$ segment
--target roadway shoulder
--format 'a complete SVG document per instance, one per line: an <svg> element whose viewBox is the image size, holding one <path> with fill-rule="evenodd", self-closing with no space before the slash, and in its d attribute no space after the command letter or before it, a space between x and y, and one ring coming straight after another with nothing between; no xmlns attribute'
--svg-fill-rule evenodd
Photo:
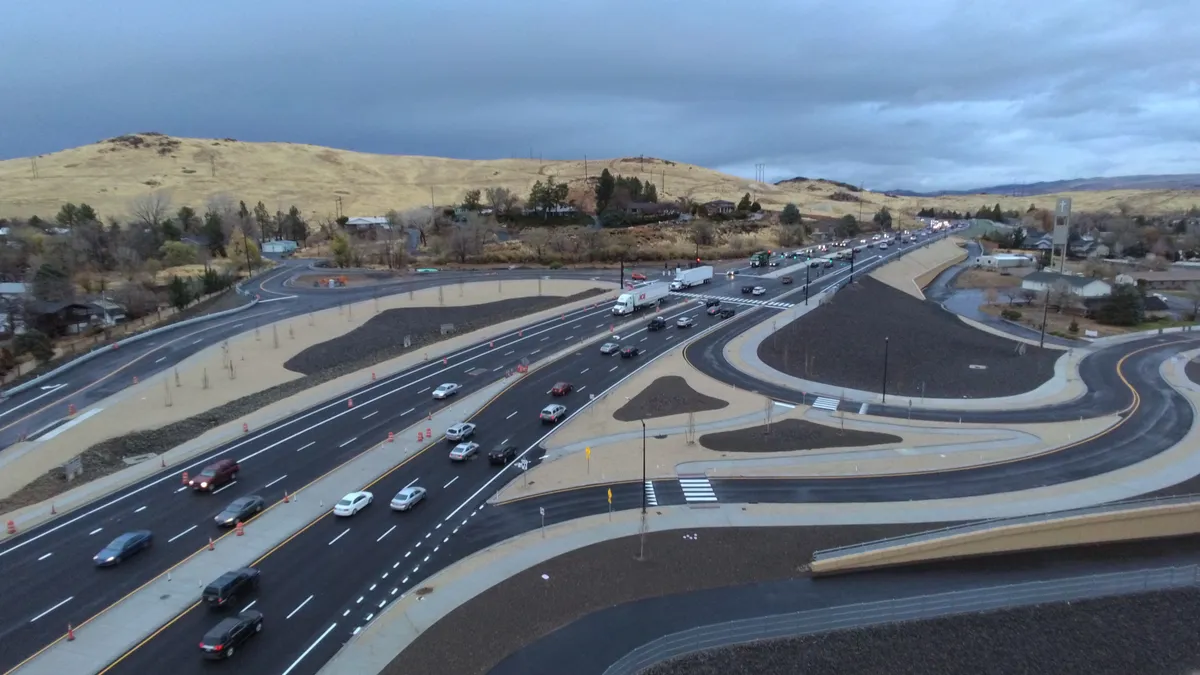
<svg viewBox="0 0 1200 675"><path fill-rule="evenodd" d="M61 638L15 671L20 675L30 675L98 672L197 602L203 586L227 570L249 565L299 532L327 512L338 499L383 475L424 448L398 441L391 443L384 442L356 457L295 493L290 503L277 502L246 526L244 536L225 534L217 540L212 551L202 549L110 607L94 619L76 629L73 642ZM443 428L479 409L511 384L511 380L501 380L434 414L432 418L397 434L397 439L413 437L419 428L432 427Z"/></svg>

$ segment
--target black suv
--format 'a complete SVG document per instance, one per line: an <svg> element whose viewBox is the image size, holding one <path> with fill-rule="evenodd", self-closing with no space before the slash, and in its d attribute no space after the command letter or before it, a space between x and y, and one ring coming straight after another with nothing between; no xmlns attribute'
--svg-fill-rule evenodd
<svg viewBox="0 0 1200 675"><path fill-rule="evenodd" d="M744 294L749 294L753 292L754 286L750 285L745 286L741 287L741 292Z"/></svg>
<svg viewBox="0 0 1200 675"><path fill-rule="evenodd" d="M657 331L666 328L666 320L662 317L654 317L650 322L647 327L647 331Z"/></svg>
<svg viewBox="0 0 1200 675"><path fill-rule="evenodd" d="M206 604L212 609L220 609L228 602L238 597L244 597L244 595L257 589L260 581L260 571L251 567L247 567L230 571L223 574L204 589L202 597Z"/></svg>
<svg viewBox="0 0 1200 675"><path fill-rule="evenodd" d="M624 346L620 351L620 356L623 358L631 358L635 357L640 353L640 349L635 346Z"/></svg>
<svg viewBox="0 0 1200 675"><path fill-rule="evenodd" d="M720 311L719 315L721 319L727 319L732 317L736 314L736 310L731 308L727 308Z"/></svg>
<svg viewBox="0 0 1200 675"><path fill-rule="evenodd" d="M224 659L232 657L236 648L241 646L247 639L261 631L264 618L260 612L253 610L246 610L236 616L223 619L205 634L200 644L200 648L207 659Z"/></svg>
<svg viewBox="0 0 1200 675"><path fill-rule="evenodd" d="M717 307L721 305L721 301L718 299L712 298L706 300L705 305L707 307Z"/></svg>
<svg viewBox="0 0 1200 675"><path fill-rule="evenodd" d="M489 462L494 465L505 465L517 457L517 446L503 446L490 451L488 456Z"/></svg>

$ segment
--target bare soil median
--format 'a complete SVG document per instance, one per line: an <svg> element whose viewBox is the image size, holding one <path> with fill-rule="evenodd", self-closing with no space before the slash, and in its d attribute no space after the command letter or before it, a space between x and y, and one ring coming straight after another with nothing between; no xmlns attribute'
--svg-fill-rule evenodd
<svg viewBox="0 0 1200 675"><path fill-rule="evenodd" d="M703 435L699 437L700 445L710 450L721 452L769 453L824 448L859 447L903 442L902 438L894 435L853 429L843 430L798 419L790 418L772 424Z"/></svg>
<svg viewBox="0 0 1200 675"><path fill-rule="evenodd" d="M626 422L663 417L679 414L719 410L729 406L729 402L703 394L693 389L683 377L675 375L668 375L657 379L613 413L613 418L619 421Z"/></svg>

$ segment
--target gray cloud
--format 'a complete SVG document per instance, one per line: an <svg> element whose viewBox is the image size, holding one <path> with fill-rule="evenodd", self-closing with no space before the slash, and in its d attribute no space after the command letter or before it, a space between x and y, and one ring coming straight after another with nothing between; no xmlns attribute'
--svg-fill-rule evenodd
<svg viewBox="0 0 1200 675"><path fill-rule="evenodd" d="M1192 1L1071 0L992 3L920 0L897 4L859 0L814 7L778 0L751 3L581 0L572 3L350 0L304 4L212 2L179 9L148 0L126 0L119 16L85 0L64 0L53 7L20 7L17 21L0 26L0 62L21 65L0 71L0 157L36 154L133 131L317 143L358 150L481 158L538 155L550 158L653 155L753 176L755 163L766 163L769 177L822 176L881 188L947 188L1092 175L1200 171L1200 49Z"/></svg>

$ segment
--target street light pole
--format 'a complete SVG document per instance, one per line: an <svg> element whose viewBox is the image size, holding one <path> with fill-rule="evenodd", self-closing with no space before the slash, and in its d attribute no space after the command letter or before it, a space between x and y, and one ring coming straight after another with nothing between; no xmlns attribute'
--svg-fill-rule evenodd
<svg viewBox="0 0 1200 675"><path fill-rule="evenodd" d="M883 362L882 400L882 403L886 404L886 388L887 378L888 354L889 338L885 337L884 355Z"/></svg>
<svg viewBox="0 0 1200 675"><path fill-rule="evenodd" d="M1045 294L1044 304L1043 319L1041 326L1041 329L1039 343L1039 348L1044 348L1044 342L1046 331L1046 327L1048 319L1048 310L1050 295L1048 288Z"/></svg>
<svg viewBox="0 0 1200 675"><path fill-rule="evenodd" d="M641 422L643 432L642 439L643 477L642 484L642 511L643 517L647 512L646 470L646 426L643 418Z"/></svg>
<svg viewBox="0 0 1200 675"><path fill-rule="evenodd" d="M809 297L809 292L811 261L806 261L806 271L805 294L804 304L807 306Z"/></svg>

